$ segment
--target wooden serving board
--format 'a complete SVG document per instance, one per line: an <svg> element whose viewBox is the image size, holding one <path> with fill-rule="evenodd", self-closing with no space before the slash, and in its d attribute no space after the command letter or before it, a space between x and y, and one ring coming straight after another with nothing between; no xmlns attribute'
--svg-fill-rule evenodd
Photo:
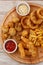
<svg viewBox="0 0 43 65"><path fill-rule="evenodd" d="M12 54L8 54L11 58L17 61L28 64L28 63L32 64L33 63L37 63L41 61L43 61L43 53L40 53L39 51L39 57L38 57L34 59L29 58L25 57L24 59L20 58L20 55L17 50L16 52ZM21 18L16 12L16 8L14 7L13 9L8 12L3 21L4 26L5 25L10 21L12 20L12 17L20 17ZM36 4L32 3L28 3L30 4L31 11L32 11L41 7L43 7L43 6ZM0 29L0 43L4 44L3 43L3 41L1 37L1 26Z"/></svg>

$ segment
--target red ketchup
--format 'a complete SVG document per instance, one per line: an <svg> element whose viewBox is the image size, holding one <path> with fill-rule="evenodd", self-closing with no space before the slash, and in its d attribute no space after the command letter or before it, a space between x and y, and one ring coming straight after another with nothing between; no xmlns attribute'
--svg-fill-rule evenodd
<svg viewBox="0 0 43 65"><path fill-rule="evenodd" d="M10 52L14 50L15 50L16 46L16 44L12 41L10 40L6 42L5 46L6 50Z"/></svg>

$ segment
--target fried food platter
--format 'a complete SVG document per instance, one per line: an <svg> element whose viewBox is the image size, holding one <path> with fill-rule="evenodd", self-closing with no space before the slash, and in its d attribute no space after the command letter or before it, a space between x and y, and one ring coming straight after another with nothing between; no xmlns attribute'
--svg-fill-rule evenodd
<svg viewBox="0 0 43 65"><path fill-rule="evenodd" d="M23 16L21 16L16 13L16 8L15 7L10 11L7 14L5 17L3 21L3 24L2 25L4 25L1 27L6 26L6 28L8 33L8 30L6 25L9 25L9 27L11 27L10 30L12 30L13 32L9 31L9 33L11 36L13 36L12 38L16 40L17 39L17 43L20 43L20 44L18 44L18 47L19 47L19 51L18 50L15 53L9 54L7 53L11 58L22 63L25 63L27 64L30 63L30 64L33 64L33 63L38 63L38 62L43 61L43 45L41 45L42 47L40 48L40 44L37 45L37 44L35 44L35 47L32 45L31 41L30 41L27 39L28 38L28 35L30 33L35 35L33 37L35 37L36 36L35 33L37 34L36 31L40 30L41 32L38 32L43 34L43 31L42 30L43 30L43 23L42 22L43 21L43 17L40 18L40 17L42 15L43 16L43 12L41 12L41 15L37 15L38 16L38 20L37 21L35 16L36 16L36 12L39 14L39 12L40 10L39 9L43 9L43 6L37 4L34 4L34 3L29 3L30 7L31 10L29 15L23 17ZM21 42L22 44L24 45L24 47L26 47L25 44L23 44L24 42L27 43L27 42L30 42L31 44L29 45L27 47L29 47L30 48L31 47L31 49L30 50L32 51L31 53L33 54L31 58L30 54L28 54L29 52L28 52L25 50L25 53L23 51L24 51L24 49L22 48ZM5 39L4 39L6 37L7 38L7 35L3 36L3 34L1 30L1 39L2 40L1 43L3 44L4 41ZM22 31L21 24L22 24L23 27L24 29L23 29L22 36L21 36L22 41L19 42L20 38L19 38L20 36L17 35L17 34L21 35L21 31ZM15 24L12 24L12 19L13 19L13 23L15 23L15 20L16 20L17 23L19 21L20 22L21 21L21 24L19 23L19 26L17 24L15 25ZM30 23L30 18L31 18L33 24L34 23L35 25L30 25L31 23ZM15 25L15 29L12 30L13 25ZM38 29L38 26L40 26L41 27L41 29ZM25 21L29 20L29 22L25 23ZM15 39L14 35L17 35L16 39ZM25 56L25 53L27 53L27 56ZM17 34L16 34L16 30L18 31ZM35 48L38 46L38 49ZM27 35L26 38L24 36ZM34 40L32 40L35 43L35 41ZM21 53L21 57L20 57L20 53ZM27 26L25 25L24 24L27 24ZM29 39L31 40L30 36ZM33 13L35 14L33 15ZM28 25L30 26L28 27ZM34 31L34 29L36 30ZM8 38L10 38L10 36ZM35 38L35 40L37 39ZM20 51L20 49L22 50ZM34 52L34 50L36 51ZM32 52L34 52L34 53L32 53ZM36 56L34 54L36 54ZM35 22L34 19L35 19ZM42 38L43 38L43 35ZM31 12L33 12L31 13ZM30 14L32 14L30 15ZM27 19L25 20L25 19ZM9 21L11 21L9 22ZM11 22L11 24L10 23ZM24 22L24 24L23 23ZM6 32L6 30L5 31ZM29 31L31 31L29 32ZM34 33L34 32L36 32ZM41 37L39 36L39 37ZM17 38L18 37L18 39ZM22 41L24 41L22 42ZM34 49L32 50L32 49ZM20 51L20 53L19 52ZM38 10L38 11L37 10ZM43 11L43 10L42 10ZM34 15L35 15L35 16ZM15 19L14 19L15 18ZM9 24L8 23L9 23ZM10 25L9 24L10 24ZM11 26L12 26L12 27ZM27 28L26 27L27 27ZM29 29L28 29L29 28ZM16 29L16 30L15 30ZM30 29L31 29L31 30ZM3 31L4 32L4 31ZM32 33L31 32L32 32ZM31 35L30 35L31 36ZM43 41L42 41L43 42ZM21 48L22 48L22 49ZM27 48L26 48L27 49ZM21 51L22 51L22 52ZM22 52L23 52L23 53ZM37 54L38 53L38 54ZM24 55L23 54L24 54ZM29 55L29 56L28 56ZM24 57L25 56L25 57ZM35 57L35 58L34 58Z"/></svg>

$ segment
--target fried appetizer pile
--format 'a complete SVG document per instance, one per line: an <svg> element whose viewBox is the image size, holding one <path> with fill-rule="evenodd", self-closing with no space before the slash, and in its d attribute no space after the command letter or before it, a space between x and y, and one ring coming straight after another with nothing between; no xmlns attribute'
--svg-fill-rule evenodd
<svg viewBox="0 0 43 65"><path fill-rule="evenodd" d="M14 18L16 17L12 18L12 21L9 21L8 24L2 26L2 37L3 41L7 39L12 38L15 36L16 36L17 30L15 29L17 28L16 25L15 24L19 25L18 24L18 23L20 20L18 17ZM19 28L19 30L20 30L20 29ZM15 27L16 27L16 28L15 28Z"/></svg>
<svg viewBox="0 0 43 65"><path fill-rule="evenodd" d="M43 8L40 8L31 12L30 13L30 14L21 18L15 17L12 18L12 21L9 21L8 24L2 26L2 37L3 41L7 39L11 38L15 40L16 40L16 41L18 44L18 50L20 54L20 57L23 58L27 56L27 57L31 57L34 58L38 56L38 48L40 47L41 48L42 47L43 49Z"/></svg>
<svg viewBox="0 0 43 65"><path fill-rule="evenodd" d="M25 27L25 29L28 28L35 29L39 26L35 24L31 21L31 20L30 16L25 16L27 17L23 17L21 20L21 23L24 29Z"/></svg>
<svg viewBox="0 0 43 65"><path fill-rule="evenodd" d="M22 41L21 41L21 43L18 44L19 52L20 52L20 54L23 54L23 53L21 53L23 48L23 51L25 51L25 54L20 56L24 58L26 56L36 57L37 56L37 48L36 47L34 47L33 43L31 41L29 41L30 40L22 36L21 38ZM20 47L19 46L21 46L22 45L22 48ZM20 45L20 44L22 44ZM20 51L21 50L21 52ZM21 48L21 49L20 49ZM24 56L24 57L23 57Z"/></svg>

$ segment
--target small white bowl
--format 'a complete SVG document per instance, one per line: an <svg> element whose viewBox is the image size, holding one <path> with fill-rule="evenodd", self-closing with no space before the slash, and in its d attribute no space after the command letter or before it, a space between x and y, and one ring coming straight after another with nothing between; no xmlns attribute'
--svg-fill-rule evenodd
<svg viewBox="0 0 43 65"><path fill-rule="evenodd" d="M17 49L17 44L15 40L11 39L7 39L3 44L3 50L8 53L14 53ZM5 45L8 41L13 41L15 43L16 47L13 51L10 52L6 50Z"/></svg>
<svg viewBox="0 0 43 65"><path fill-rule="evenodd" d="M16 11L19 15L24 16L28 14L29 14L30 10L30 7L28 3L24 1L19 1L16 6ZM23 4L27 6L28 8L28 12L25 14L24 15L19 13L18 8L21 4Z"/></svg>

